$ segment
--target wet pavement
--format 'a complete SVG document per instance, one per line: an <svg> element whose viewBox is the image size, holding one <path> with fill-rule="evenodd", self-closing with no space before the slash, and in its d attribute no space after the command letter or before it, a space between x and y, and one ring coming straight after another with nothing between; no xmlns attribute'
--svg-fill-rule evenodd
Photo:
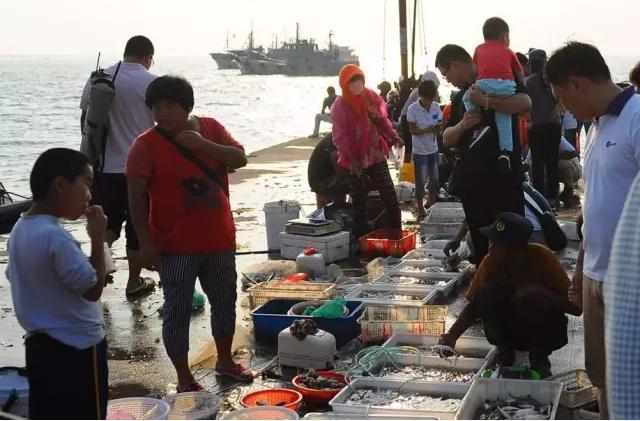
<svg viewBox="0 0 640 421"><path fill-rule="evenodd" d="M175 374L162 344L161 335L162 320L157 311L163 303L162 293L159 288L146 297L133 301L125 300L127 268L122 239L114 246L114 256L118 270L115 274L113 283L106 288L102 297L105 324L109 346L110 393L112 398L135 396L161 397L175 389ZM309 139L290 144L285 144L252 160L248 168L232 175L232 207L238 231L238 252L245 252L266 250L266 236L262 208L265 202L295 198L308 213L314 209L315 198L306 185L306 157L310 154L313 144ZM285 379L291 379L298 370L288 370L282 373L274 362L276 349L257 346L254 342L247 294L243 292L238 281L237 322L235 350L238 357L255 370L264 372L264 376L259 375L254 384L241 386L236 383L217 379L211 368L196 369L194 375L209 390L224 396L223 411L238 408L240 397L252 390L288 385L287 381L272 378L283 374ZM24 366L23 330L18 324L13 312L9 285L5 275L7 263L6 240L8 236L0 236L0 366ZM552 355L553 371L557 373L584 366L582 319L569 316L569 344ZM199 360L212 347L208 309L191 318L190 351L191 360ZM238 274L260 267L292 268L291 263L265 262L269 257L278 257L264 254L247 254L237 256ZM464 284L443 302L448 305L447 328L451 325L464 306ZM64 224L81 243L87 253L89 245L83 220ZM560 257L566 269L571 273L575 266L577 244L573 243ZM476 324L464 334L471 336L482 336L482 328ZM413 219L408 208L403 206L403 220L408 221ZM143 276L149 276L158 281L157 273L143 272ZM205 358L204 366L211 367L214 361ZM309 412L324 408L307 408Z"/></svg>

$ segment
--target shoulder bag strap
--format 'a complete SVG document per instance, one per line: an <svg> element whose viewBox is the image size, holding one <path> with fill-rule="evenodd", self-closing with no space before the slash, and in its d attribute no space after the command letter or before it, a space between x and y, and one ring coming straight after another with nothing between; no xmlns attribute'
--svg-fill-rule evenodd
<svg viewBox="0 0 640 421"><path fill-rule="evenodd" d="M229 192L223 185L216 173L197 157L187 148L176 142L172 137L170 133L156 125L155 130L166 140L173 145L178 152L185 158L191 162L206 176L212 181L229 197Z"/></svg>

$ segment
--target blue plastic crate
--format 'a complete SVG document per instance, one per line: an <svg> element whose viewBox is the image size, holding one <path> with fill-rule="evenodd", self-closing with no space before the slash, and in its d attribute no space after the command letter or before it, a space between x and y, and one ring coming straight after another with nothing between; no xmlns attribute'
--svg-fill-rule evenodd
<svg viewBox="0 0 640 421"><path fill-rule="evenodd" d="M349 310L349 314L347 317L332 319L320 318L308 316L290 316L286 314L293 305L303 301L301 300L272 300L255 309L251 314L254 326L254 330L256 342L270 344L277 344L278 334L284 329L290 326L295 320L302 319L311 319L315 321L318 328L326 331L334 335L336 342L338 348L360 335L361 331L360 325L357 321L363 313L364 307L363 303L358 301L347 301L346 305Z"/></svg>

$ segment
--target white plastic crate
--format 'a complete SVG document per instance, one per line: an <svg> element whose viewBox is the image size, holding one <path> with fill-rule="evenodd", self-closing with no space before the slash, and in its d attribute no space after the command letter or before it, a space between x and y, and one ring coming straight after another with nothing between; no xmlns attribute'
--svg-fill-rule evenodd
<svg viewBox="0 0 640 421"><path fill-rule="evenodd" d="M388 273L407 276L425 276L429 277L437 274L450 279L456 278L462 273L458 272L454 272L436 271L432 272L426 271L411 271L407 269L408 267L427 268L432 267L443 268L443 262L438 260L403 260L400 264L395 267Z"/></svg>
<svg viewBox="0 0 640 421"><path fill-rule="evenodd" d="M460 226L460 222L430 223L426 217L420 223L421 231L420 229L421 235L435 235L441 238L446 236L450 238L455 236L459 231Z"/></svg>
<svg viewBox="0 0 640 421"><path fill-rule="evenodd" d="M433 239L435 240L431 240L423 242L419 249L429 249L444 250L444 248L449 240L445 239Z"/></svg>
<svg viewBox="0 0 640 421"><path fill-rule="evenodd" d="M402 367L411 365L416 366L420 366L432 368L442 368L457 369L463 371L473 372L475 378L486 369L486 360L479 358L470 358L446 359L435 356L422 354L418 355L412 354L400 354L395 356L393 364ZM383 366L392 364L391 360L385 355L379 357L368 371L372 373L378 373L382 370ZM420 382L429 382L429 380L417 378L411 381Z"/></svg>
<svg viewBox="0 0 640 421"><path fill-rule="evenodd" d="M348 300L360 301L367 304L389 305L408 306L414 306L418 307L429 303L438 293L438 289L433 287L421 286L403 286L376 284L375 285L371 284L358 287L344 297ZM391 292L400 295L406 295L419 297L419 299L413 300L398 300L379 298L362 298L361 293L370 291Z"/></svg>
<svg viewBox="0 0 640 421"><path fill-rule="evenodd" d="M473 383L455 419L467 420L476 418L476 413L480 407L485 401L490 400L503 399L529 396L543 404L551 403L552 407L550 415L550 419L555 419L556 414L558 407L563 384L560 382L505 379L486 379L478 378Z"/></svg>
<svg viewBox="0 0 640 421"><path fill-rule="evenodd" d="M453 278L446 274L434 274L414 275L408 276L410 277L420 279L431 279L445 282L445 285L433 285L417 283L408 283L404 284L400 283L394 283L392 280L393 276L407 276L389 273L382 276L373 281L371 285L392 285L412 287L412 286L426 288L434 288L441 291L445 297L454 289L457 283L457 278L453 277Z"/></svg>
<svg viewBox="0 0 640 421"><path fill-rule="evenodd" d="M403 260L426 260L441 259L446 257L445 253L444 253L443 249L428 249L420 248L411 251L406 254L403 258Z"/></svg>
<svg viewBox="0 0 640 421"><path fill-rule="evenodd" d="M460 224L465 218L465 214L461 204L457 207L446 208L438 207L431 207L427 212L426 221L431 224L448 223L453 223Z"/></svg>
<svg viewBox="0 0 640 421"><path fill-rule="evenodd" d="M496 347L492 345L483 337L476 337L462 336L457 340L455 350L462 355L475 358L481 358L486 360L490 360L492 354L496 352ZM396 333L385 342L381 347L391 347L406 346L419 348L437 345L439 340L439 335L403 333Z"/></svg>
<svg viewBox="0 0 640 421"><path fill-rule="evenodd" d="M360 378L353 381L331 400L330 405L335 413L351 415L353 419L359 419L371 415L388 415L408 417L414 417L418 419L425 417L436 417L440 419L455 419L457 411L443 412L414 409L393 409L362 405L346 404L350 396L359 389L372 388L383 390L393 390L411 394L418 394L430 396L443 396L455 399L463 399L470 389L468 384L426 382L387 380L370 378Z"/></svg>
<svg viewBox="0 0 640 421"><path fill-rule="evenodd" d="M327 264L347 259L349 256L349 234L346 230L335 233L322 236L313 236L297 235L281 232L279 238L281 255L284 259L293 260L308 247L314 247L316 250L324 255Z"/></svg>

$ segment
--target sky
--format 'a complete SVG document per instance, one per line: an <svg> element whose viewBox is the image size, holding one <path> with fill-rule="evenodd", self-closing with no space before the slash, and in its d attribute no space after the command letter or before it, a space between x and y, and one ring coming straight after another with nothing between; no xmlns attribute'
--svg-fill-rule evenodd
<svg viewBox="0 0 640 421"><path fill-rule="evenodd" d="M397 73L399 69L399 43L398 0L183 0L172 2L160 0L111 0L100 3L82 0L0 0L0 55L95 55L99 50L108 55L119 55L130 35L146 34L156 46L156 57L205 55L209 52L223 50L229 32L230 48L241 48L253 24L256 42L269 47L275 39L294 38L296 22L300 23L303 37L314 37L322 47L327 45L329 30L334 32L334 42L354 48L364 67L385 67L385 73ZM529 2L508 0L452 0L446 1L418 0L423 12L417 21L424 21L426 45L418 45L418 67L432 66L438 48L447 43L458 43L470 51L482 41L481 23L490 16L500 16L510 24L513 51L526 51L531 46L551 51L568 40L578 40L592 43L599 47L605 56L632 56L638 54L640 1L634 0L534 0ZM413 1L408 0L410 17Z"/></svg>

